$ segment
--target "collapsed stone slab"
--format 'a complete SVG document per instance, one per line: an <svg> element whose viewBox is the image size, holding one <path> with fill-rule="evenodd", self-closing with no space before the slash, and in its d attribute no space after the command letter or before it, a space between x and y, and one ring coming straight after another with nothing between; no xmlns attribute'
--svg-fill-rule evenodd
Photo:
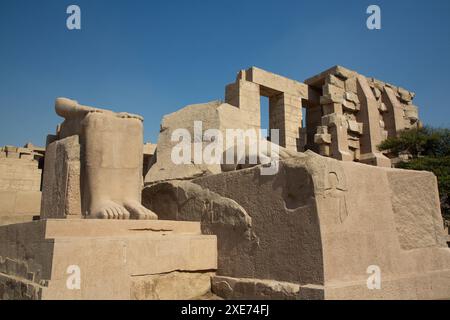
<svg viewBox="0 0 450 320"><path fill-rule="evenodd" d="M246 114L242 109L216 101L208 103L188 106L174 113L167 115L163 118L155 157L145 178L145 185L149 185L163 181L178 180L188 180L198 177L253 166L259 164L269 164L274 158L281 159L288 158L299 153L278 145L276 137L267 137L266 132L254 127L245 122ZM176 158L180 157L180 153L184 157L180 163Z"/></svg>
<svg viewBox="0 0 450 320"><path fill-rule="evenodd" d="M199 223L191 222L118 220L62 219L51 219L0 227L0 299L188 299L197 297L210 292L210 279L217 267L216 236L201 235ZM79 287L72 287L78 280Z"/></svg>
<svg viewBox="0 0 450 320"><path fill-rule="evenodd" d="M192 155L196 145L202 148L211 142L203 133L210 129L218 130L223 133L228 129L246 129L249 127L243 121L244 119L241 110L228 104L217 101L207 103L187 106L173 113L164 116L161 123L161 129L158 140L156 154L156 162L152 165L145 178L145 184L166 180L187 179L208 174L212 174L221 172L220 163L213 164L199 163L175 164L172 158L172 153L175 145L179 144L178 137L173 141L172 136L176 130L187 130L192 140ZM200 122L200 132L196 132L195 127L196 122Z"/></svg>
<svg viewBox="0 0 450 320"><path fill-rule="evenodd" d="M157 184L144 191L144 201L151 193L150 206L164 219L160 206L163 201L165 209L172 207L177 219L202 221L204 231L217 234L219 253L218 275L235 279L231 281L224 280L231 289L254 288L255 281L276 281L299 286L297 298L352 299L437 299L450 297L450 250L446 245L435 177L432 173L376 167L350 162L342 162L307 152L304 157L293 158L280 162L280 171L274 176L261 176L257 167L196 178L191 181L204 189L191 192L196 188L179 185L158 190ZM225 211L208 209L218 196L238 204L241 211L249 216L247 228L235 229L238 236L232 233L228 236L226 230L232 230L233 218L227 223L214 225L218 230L211 229L208 217L214 217L215 212ZM380 267L381 275L381 289L370 290L367 284L370 275L366 271L372 266ZM190 215L188 210L183 210L183 203L189 203L203 210L202 216ZM244 292L234 292L227 295L236 298L255 297ZM202 198L205 193L215 193L209 202ZM247 284L235 285L243 281Z"/></svg>
<svg viewBox="0 0 450 320"><path fill-rule="evenodd" d="M219 296L229 300L266 300L296 300L301 299L305 289L300 290L300 285L287 282L283 282L271 280L266 280L243 278L236 278L221 276L212 276L212 290ZM320 299L324 297L318 296L314 298Z"/></svg>
<svg viewBox="0 0 450 320"><path fill-rule="evenodd" d="M218 236L218 251L222 253L218 258L218 265L222 268L234 268L230 273L238 272L238 268L245 264L249 254L258 244L259 239L255 235L252 229L252 219L243 207L235 201L203 188L196 184L189 181L168 181L147 186L143 191L143 205L158 213L158 216L161 221L167 220L188 221L201 221L202 234L212 234ZM229 264L229 259L243 259L242 263Z"/></svg>

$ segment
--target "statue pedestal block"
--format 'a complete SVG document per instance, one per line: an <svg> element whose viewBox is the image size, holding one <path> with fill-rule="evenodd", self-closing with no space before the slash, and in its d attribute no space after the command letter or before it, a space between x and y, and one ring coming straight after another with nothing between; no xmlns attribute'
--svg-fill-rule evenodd
<svg viewBox="0 0 450 320"><path fill-rule="evenodd" d="M201 234L199 222L145 220L127 220L49 219L0 227L0 299L188 299L200 296L210 291L210 279L217 267L217 245L215 236Z"/></svg>

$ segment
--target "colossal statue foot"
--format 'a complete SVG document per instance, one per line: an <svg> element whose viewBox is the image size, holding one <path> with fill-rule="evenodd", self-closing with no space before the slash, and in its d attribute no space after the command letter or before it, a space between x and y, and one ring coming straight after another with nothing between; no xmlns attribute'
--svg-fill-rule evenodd
<svg viewBox="0 0 450 320"><path fill-rule="evenodd" d="M93 207L95 208L89 218L98 219L130 219L130 212L122 206L112 201L104 201Z"/></svg>
<svg viewBox="0 0 450 320"><path fill-rule="evenodd" d="M139 202L132 200L130 201L126 201L124 204L125 208L130 212L130 217L131 219L144 220L153 220L158 219L158 216L150 210L142 206Z"/></svg>
<svg viewBox="0 0 450 320"><path fill-rule="evenodd" d="M56 112L65 119L58 132L59 137L78 135L80 143L80 173L83 177L83 183L81 187L86 195L82 207L90 219L157 219L157 215L141 205L140 200L142 185L141 177L142 173L143 120L142 116L124 112L118 113L108 110L96 108L79 104L77 101L65 98L58 98L55 103Z"/></svg>
<svg viewBox="0 0 450 320"><path fill-rule="evenodd" d="M57 98L55 102L55 110L57 114L66 119L72 119L76 118L83 117L89 113L102 113L110 115L116 115L116 113L112 111L104 109L97 108L89 106L81 105L75 100L64 98ZM131 115L127 118L138 118L143 121L143 118L137 115ZM118 117L125 118L120 116Z"/></svg>

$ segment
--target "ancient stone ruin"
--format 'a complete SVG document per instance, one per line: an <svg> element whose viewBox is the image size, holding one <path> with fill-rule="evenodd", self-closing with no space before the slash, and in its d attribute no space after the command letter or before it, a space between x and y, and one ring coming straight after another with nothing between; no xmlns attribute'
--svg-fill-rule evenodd
<svg viewBox="0 0 450 320"><path fill-rule="evenodd" d="M43 160L45 149L34 146L29 143L22 147L7 146L0 148L0 225L8 224L18 222L32 221L33 216L38 216L40 211L41 195L41 179Z"/></svg>
<svg viewBox="0 0 450 320"><path fill-rule="evenodd" d="M393 159L377 150L377 145L387 137L394 136L401 130L420 126L417 107L412 104L415 93L338 66L300 82L253 67L239 72L236 80L225 87L225 100L187 106L163 117L157 144L143 144L143 117L83 105L64 97L56 99L55 110L64 120L55 134L48 137L45 149L4 147L0 152L1 216L13 217L41 212L33 221L8 220L0 228L0 299L419 299L450 299L450 240L441 216L436 177L431 173L390 168ZM269 98L269 130L267 136L261 133L261 95ZM26 197L42 197L42 201L28 201ZM173 157L189 157L180 162Z"/></svg>
<svg viewBox="0 0 450 320"><path fill-rule="evenodd" d="M345 161L355 161L382 166L390 167L390 161L377 150L376 146L383 140L390 136L394 136L401 130L418 126L418 108L411 103L416 94L373 78L368 78L338 65L301 83L254 67L240 72L235 83L226 86L225 101L241 110L246 126L260 128L260 96L269 97L269 126L280 130L280 145L289 149L302 152L309 149L322 155ZM302 129L302 107L306 108L306 127Z"/></svg>

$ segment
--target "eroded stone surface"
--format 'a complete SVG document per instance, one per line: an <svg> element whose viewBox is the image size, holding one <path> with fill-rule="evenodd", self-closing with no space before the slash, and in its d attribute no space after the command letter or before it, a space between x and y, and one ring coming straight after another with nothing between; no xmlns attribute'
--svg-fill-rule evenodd
<svg viewBox="0 0 450 320"><path fill-rule="evenodd" d="M166 274L143 276L138 276L132 277L131 292L131 298L134 300L184 300L197 298L206 295L211 292L211 277L215 274L212 272L185 272L175 271Z"/></svg>
<svg viewBox="0 0 450 320"><path fill-rule="evenodd" d="M264 280L244 278L235 278L219 276L212 276L212 291L219 296L226 299L237 300L263 300L267 299L272 300L298 300L300 297L300 287L298 284L268 280Z"/></svg>
<svg viewBox="0 0 450 320"><path fill-rule="evenodd" d="M243 117L242 113L239 109L228 104L225 104L215 101L209 103L186 106L178 111L165 116L162 121L156 154L156 163L152 165L145 178L146 184L167 180L184 179L192 179L193 177L217 173L221 172L220 163L210 164L202 163L194 163L193 153L195 145L199 145L202 149L212 142L203 134L209 129L219 130L225 137L225 129L245 129L249 127L242 121ZM178 140L172 141L172 136L175 131L180 129L187 130L191 138L192 148L191 153L192 163L184 164L175 164L172 158L172 153L173 149L179 142ZM199 137L194 130L196 122L200 122L200 128Z"/></svg>

